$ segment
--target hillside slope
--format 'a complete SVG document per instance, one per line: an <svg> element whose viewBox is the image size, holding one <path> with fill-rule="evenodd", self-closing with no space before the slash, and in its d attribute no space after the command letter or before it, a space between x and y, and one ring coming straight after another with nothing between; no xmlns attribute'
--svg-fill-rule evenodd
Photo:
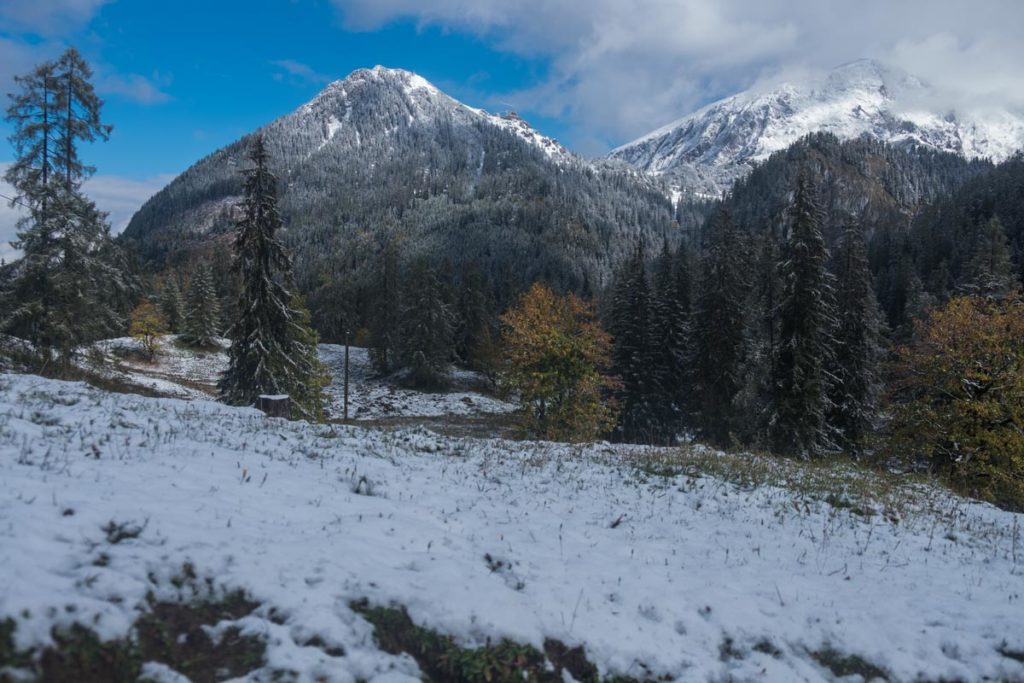
<svg viewBox="0 0 1024 683"><path fill-rule="evenodd" d="M506 279L516 286L540 277L564 287L580 287L586 277L598 283L641 234L654 244L675 233L670 204L659 184L626 169L583 161L512 114L500 117L463 105L411 72L379 67L357 71L330 85L311 101L259 130L266 139L280 186L281 208L300 283L306 290L352 269L357 280L389 242L400 243L406 256L424 255L455 268L472 261L492 279ZM242 190L239 170L246 166L247 136L195 164L145 204L123 234L152 262L174 261L228 231Z"/></svg>
<svg viewBox="0 0 1024 683"><path fill-rule="evenodd" d="M969 160L959 155L921 147L907 148L865 138L844 141L829 133L817 133L805 137L756 166L750 174L737 182L723 202L740 228L755 233L769 231L782 235L790 220L789 207L801 172L809 172L814 182L823 216L826 240L831 244L840 230L852 221L857 221L871 234L877 231L904 231L913 216L923 208L948 196L976 178L982 178L994 168L988 160Z"/></svg>
<svg viewBox="0 0 1024 683"><path fill-rule="evenodd" d="M881 676L894 683L923 680L1024 681L1024 632L1019 628L1024 569L1020 517L922 485L884 485L859 472L806 467L708 452L443 438L421 430L389 432L290 423L213 403L118 395L29 376L0 376L0 638L0 666L54 670L87 662L138 670L159 681L182 681L169 667L209 660L213 653L242 680L419 682L428 651L450 646L420 633L430 647L399 657L392 638L396 624L364 606L403 606L414 624L453 637L460 647L495 646L504 639L553 652L546 639L580 647L602 676L623 675L637 681L830 681ZM102 657L88 659L98 646L72 651L91 631L112 642ZM192 609L209 628L184 636L181 613ZM204 632L219 640L222 650L199 650ZM518 649L510 661L528 662L529 651ZM577 657L578 680L593 680ZM569 680L553 667L543 680ZM40 653L56 636L63 649ZM140 646L125 639L135 623ZM229 658L231 648L243 648L245 657Z"/></svg>

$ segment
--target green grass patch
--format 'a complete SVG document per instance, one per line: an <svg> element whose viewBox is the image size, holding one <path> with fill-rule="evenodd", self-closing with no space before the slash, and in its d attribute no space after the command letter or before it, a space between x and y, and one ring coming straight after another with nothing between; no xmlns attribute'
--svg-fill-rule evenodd
<svg viewBox="0 0 1024 683"><path fill-rule="evenodd" d="M890 678L889 674L883 669L854 654L844 654L827 645L821 649L809 653L812 659L833 673L836 677L843 678L855 675L860 675L865 683L880 680L888 682Z"/></svg>
<svg viewBox="0 0 1024 683"><path fill-rule="evenodd" d="M756 453L721 452L697 446L686 446L678 448L656 448L628 451L621 456L642 481L682 478L687 485L696 486L704 478L730 483L744 492L770 486L787 490L806 502L820 502L865 518L881 514L894 522L916 510L935 510L936 501L943 489L935 487L938 481L918 474L894 473L843 457L806 461Z"/></svg>
<svg viewBox="0 0 1024 683"><path fill-rule="evenodd" d="M544 650L506 640L473 648L460 647L452 637L415 624L403 608L372 606L364 600L352 603L351 608L373 624L375 638L381 650L393 654L406 653L416 661L426 681L434 683L562 683L564 671L581 683L637 683L656 680L615 676L602 679L595 665L589 661L582 646L569 647L557 640L545 640Z"/></svg>

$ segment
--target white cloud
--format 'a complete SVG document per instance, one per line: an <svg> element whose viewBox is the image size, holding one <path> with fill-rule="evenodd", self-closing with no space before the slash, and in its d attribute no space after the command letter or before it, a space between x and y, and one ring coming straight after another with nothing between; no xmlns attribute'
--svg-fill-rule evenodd
<svg viewBox="0 0 1024 683"><path fill-rule="evenodd" d="M878 58L904 68L937 86L953 102L1024 108L1024 42L1018 37L1024 22L1024 3L1019 0L614 0L517 0L433 0L333 0L347 28L368 31L400 18L480 36L502 51L550 61L548 79L532 89L496 95L522 109L565 118L580 128L580 138L622 142L684 114L713 99L741 90L760 80L801 69L823 69L863 57Z"/></svg>
<svg viewBox="0 0 1024 683"><path fill-rule="evenodd" d="M117 74L113 73L97 78L96 89L102 94L110 94L123 97L140 104L156 104L166 102L172 99L168 94L162 91L155 80L138 74Z"/></svg>
<svg viewBox="0 0 1024 683"><path fill-rule="evenodd" d="M15 91L14 77L27 74L40 62L57 56L63 48L58 44L47 42L36 44L30 44L0 36L0 96ZM5 96L2 101L7 101Z"/></svg>
<svg viewBox="0 0 1024 683"><path fill-rule="evenodd" d="M123 231L134 214L142 205L148 199L172 180L174 174L164 174L149 179L137 180L111 175L96 175L86 181L83 187L85 194L91 198L101 210L107 212L112 233L116 235ZM4 203L0 207L0 256L8 261L19 256L18 252L9 244L16 236L16 222L26 212L18 206L12 207L7 200L0 200ZM10 185L0 180L0 194L11 197L15 194ZM0 163L0 178L6 170L8 163Z"/></svg>
<svg viewBox="0 0 1024 683"><path fill-rule="evenodd" d="M103 5L108 4L113 0L0 0L0 21L10 30L45 36L61 34L76 30L86 25L95 15Z"/></svg>
<svg viewBox="0 0 1024 683"><path fill-rule="evenodd" d="M109 214L108 218L113 235L120 234L127 226L132 216L148 199L174 179L175 174L163 174L146 179L139 180L109 175L95 175L84 183L83 190L88 196L95 201L98 207Z"/></svg>
<svg viewBox="0 0 1024 683"><path fill-rule="evenodd" d="M13 76L28 74L38 64L58 56L66 47L65 40L86 27L102 7L114 0L0 0L0 24L5 35L0 35L0 94L15 91ZM100 62L96 67L95 85L100 94L119 96L141 104L157 104L173 99L162 89L170 84L170 78L159 73L149 77L134 73L119 73Z"/></svg>
<svg viewBox="0 0 1024 683"><path fill-rule="evenodd" d="M330 76L318 72L309 65L290 59L270 61L271 65L277 67L278 71L274 74L274 78L280 80L287 77L301 84L305 84L320 85L325 84L332 80Z"/></svg>

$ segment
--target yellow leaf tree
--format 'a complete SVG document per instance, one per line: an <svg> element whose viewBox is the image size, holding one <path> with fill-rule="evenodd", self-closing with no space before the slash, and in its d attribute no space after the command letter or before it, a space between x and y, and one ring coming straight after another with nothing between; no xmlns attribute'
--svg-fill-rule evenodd
<svg viewBox="0 0 1024 683"><path fill-rule="evenodd" d="M132 337L140 341L146 353L152 358L159 349L159 340L167 331L168 327L166 317L154 304L145 300L130 312L130 328L129 332Z"/></svg>
<svg viewBox="0 0 1024 683"><path fill-rule="evenodd" d="M527 429L538 437L561 440L582 441L594 439L615 424L614 406L606 398L618 382L601 373L610 363L611 339L597 323L591 306L572 295L560 297L541 284L534 284L521 298L516 306L503 316L504 385L519 397Z"/></svg>
<svg viewBox="0 0 1024 683"><path fill-rule="evenodd" d="M892 454L927 460L959 490L1011 509L1024 510L1024 300L1018 294L999 300L965 297L956 298L931 314L918 330L916 342L898 351L895 397L898 403L894 417L890 447Z"/></svg>

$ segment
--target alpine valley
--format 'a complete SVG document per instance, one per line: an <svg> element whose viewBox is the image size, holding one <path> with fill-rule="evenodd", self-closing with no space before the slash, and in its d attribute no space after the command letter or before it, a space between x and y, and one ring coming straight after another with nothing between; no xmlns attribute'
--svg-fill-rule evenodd
<svg viewBox="0 0 1024 683"><path fill-rule="evenodd" d="M0 587L0 682L539 683L1024 682L1024 114L963 105L914 76L871 60L736 94L594 160L577 155L512 112L493 114L457 101L411 70L360 68L288 113L201 159L151 197L116 238L89 188L92 147L141 120L144 134L118 164L177 164L200 122L236 124L256 102L277 115L299 104L294 87L328 83L311 64L364 63L382 53L423 67L460 58L479 35L428 19L441 3L423 4L423 21L343 26L352 40L341 46L333 26L317 46L323 62L280 60L316 37L299 19L341 21L341 3L212 3L175 38L163 3L44 2L0 4L0 28L83 4L141 13L133 19L104 11L88 24L87 52L109 45L95 73L75 46L16 79L5 118L13 132L0 195L23 209L14 244L23 256L0 266ZM467 3L466 25L528 13L531 27L500 24L493 37L533 45L535 24L593 57L605 51L659 87L658 67L679 70L627 35L634 15L692 61L687 34L642 2L592 4L490 5ZM155 27L169 36L147 41L181 81L152 72L175 96L161 114L103 105L121 68L148 69L131 39ZM787 41L813 52L796 23L753 44L730 23L730 50L711 45L717 66ZM532 93L561 82L561 58L521 75ZM612 108L643 102L603 71L599 91ZM487 63L463 60L488 93L509 82ZM997 54L990 85L1011 72L1022 54L1014 43ZM601 35L589 42L544 17L571 15ZM693 13L741 3L655 0ZM763 8L746 8L741 22L761 35ZM150 81L123 71L122 89ZM888 2L877 15L899 30Z"/></svg>

